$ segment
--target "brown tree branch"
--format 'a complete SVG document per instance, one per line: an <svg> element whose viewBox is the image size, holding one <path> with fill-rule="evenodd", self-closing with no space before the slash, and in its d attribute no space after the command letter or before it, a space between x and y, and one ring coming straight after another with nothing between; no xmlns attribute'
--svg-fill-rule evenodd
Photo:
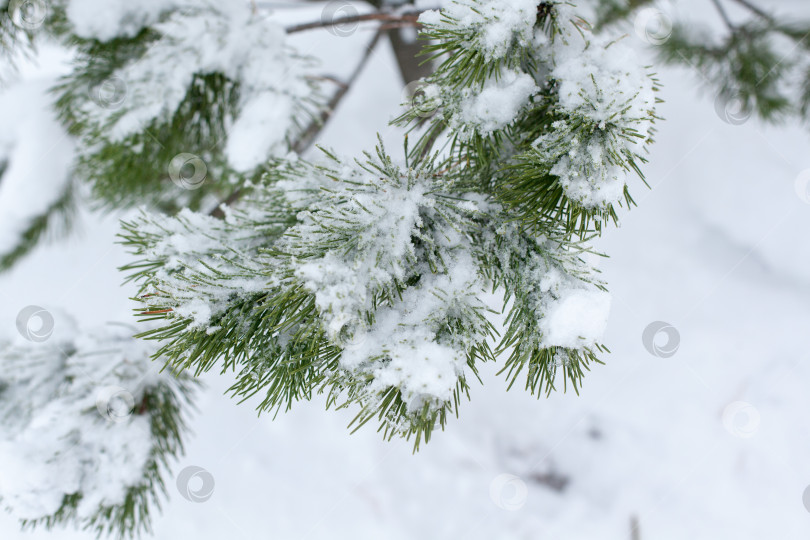
<svg viewBox="0 0 810 540"><path fill-rule="evenodd" d="M321 132L339 104L348 92L356 80L363 71L367 63L380 40L381 32L377 30L368 45L365 52L347 81L341 82L331 77L323 77L338 84L338 89L333 95L320 114L312 120L291 145L291 150L300 154L307 150L312 144L317 136ZM230 206L242 196L244 190L237 188L224 200L208 214L217 218L224 218L223 206Z"/></svg>
<svg viewBox="0 0 810 540"><path fill-rule="evenodd" d="M747 0L733 0L733 1L749 10L759 17L773 24L774 20L770 15L760 8L756 6Z"/></svg>
<svg viewBox="0 0 810 540"><path fill-rule="evenodd" d="M711 0L722 19L730 31L734 32L736 29L735 25L732 23L725 10L721 4L719 0Z"/></svg>
<svg viewBox="0 0 810 540"><path fill-rule="evenodd" d="M320 133L328 120L364 69L367 63L380 40L381 33L376 31L373 38L367 46L365 53L356 66L348 80L339 85L338 89L324 108L319 117L315 118L301 134L295 142L291 145L291 149L297 153L302 153L310 147L314 141L316 136Z"/></svg>
<svg viewBox="0 0 810 540"><path fill-rule="evenodd" d="M419 26L418 17L424 10L398 14L375 12L366 14L346 16L324 21L318 21L296 25L287 28L286 32L290 34L303 31L356 22L375 21L390 23L405 24Z"/></svg>

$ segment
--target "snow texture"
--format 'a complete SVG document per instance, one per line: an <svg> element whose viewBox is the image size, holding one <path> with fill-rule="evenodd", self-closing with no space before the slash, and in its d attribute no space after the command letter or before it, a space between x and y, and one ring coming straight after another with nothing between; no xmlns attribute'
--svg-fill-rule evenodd
<svg viewBox="0 0 810 540"><path fill-rule="evenodd" d="M550 172L558 177L567 195L587 207L596 207L618 202L622 198L629 170L625 155L641 155L650 139L655 105L654 81L640 63L634 51L622 41L617 41L591 34L573 21L578 21L578 14L569 6L559 5L562 34L546 50L547 60L553 67L551 75L558 85L558 110L569 118L585 120L595 128L587 137L582 132L570 131L569 121L561 120L554 125L555 131L564 133L563 138L555 132L542 136L534 143L542 153L557 145L571 148L561 155L549 154L549 159L555 162Z"/></svg>
<svg viewBox="0 0 810 540"><path fill-rule="evenodd" d="M592 346L602 340L606 328L610 309L610 295L603 291L591 291L579 289L573 289L560 295L560 298L548 304L540 323L540 329L543 334L543 343L548 346L557 346L573 349Z"/></svg>
<svg viewBox="0 0 810 540"><path fill-rule="evenodd" d="M300 222L287 233L280 248L297 256L293 263L295 274L314 295L327 334L333 342L343 348L340 366L361 381L366 373L373 377L367 388L369 399L390 387L399 388L411 411L428 401L435 403L449 401L459 378L464 377L468 348L484 335L483 325L470 321L469 314L485 308L478 298L485 291L467 240L460 231L468 213L477 208L471 200L452 207L441 201L441 186L433 179L412 171L390 171L382 178L360 168L347 168L341 183L322 191L324 199L298 215ZM439 339L447 320L460 319L469 327L469 335ZM391 304L374 308L382 296L396 298ZM327 246L326 252L314 258L307 253L317 253L317 246ZM405 288L405 282L418 275L418 284ZM374 313L374 324L365 324L366 313ZM416 238L426 247L417 248L414 243ZM439 267L431 271L429 260ZM440 263L433 250L444 259Z"/></svg>
<svg viewBox="0 0 810 540"><path fill-rule="evenodd" d="M93 0L67 0L66 13L68 20L71 24L75 33L82 38L106 41L118 37L133 37L144 28L150 26L158 21L162 15L181 5L187 6L196 4L203 5L203 1L153 0L139 0L135 2L128 0L107 0L100 2Z"/></svg>
<svg viewBox="0 0 810 540"><path fill-rule="evenodd" d="M165 261L165 265L158 271L157 278L173 296L173 311L179 317L191 319L191 329L208 329L211 318L225 310L234 297L246 297L267 287L267 279L261 275L262 266L247 255L258 243L256 232L234 232L230 219L221 220L184 209L173 219L150 219L143 213L139 226L143 233L160 239L144 254L151 260ZM229 275L229 279L214 283L207 280L191 283L185 277L196 274L208 275L210 270ZM146 290L147 294L159 291ZM182 268L184 273L177 273Z"/></svg>
<svg viewBox="0 0 810 540"><path fill-rule="evenodd" d="M539 91L534 79L527 73L504 70L496 77L490 78L480 90L467 89L463 93L459 114L454 116L454 121L469 126L473 126L478 133L486 135L496 130L502 129L513 122L517 116L529 102L529 98Z"/></svg>

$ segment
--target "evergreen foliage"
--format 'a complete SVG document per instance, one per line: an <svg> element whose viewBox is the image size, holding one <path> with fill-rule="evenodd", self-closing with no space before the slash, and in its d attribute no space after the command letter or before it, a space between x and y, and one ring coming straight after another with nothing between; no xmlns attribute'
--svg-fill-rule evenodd
<svg viewBox="0 0 810 540"><path fill-rule="evenodd" d="M557 338L550 329L556 308L572 294L600 294L601 285L581 256L589 248L581 243L615 213L612 204L629 200L623 172L637 171L644 145L650 141L656 85L653 77L611 64L589 65L571 64L573 55L596 63L609 54L610 45L598 41L568 4L525 5L533 16L490 36L503 13L496 1L455 5L448 13L422 15L430 56L446 58L425 82L424 97L441 101L441 107L401 167L381 147L356 164L325 151L328 164L285 159L275 161L223 221L184 210L174 219L145 214L124 226L123 242L141 259L123 269L142 284L143 318L166 320L163 326L140 335L163 343L159 353L175 369L189 369L198 374L215 366L237 373L231 393L242 398L260 394L262 410L274 410L325 391L329 407L358 406L357 427L376 417L385 436L414 437L415 449L457 409L479 364L509 351L504 369L513 384L522 373L531 392L551 391L558 375L575 389L602 346L584 330L581 339ZM500 294L508 310L503 338L498 338L485 298ZM505 113L488 114L494 103L479 102L492 86L515 102ZM419 121L427 103L422 100L403 114L398 122ZM433 143L446 134L450 151L432 152Z"/></svg>
<svg viewBox="0 0 810 540"><path fill-rule="evenodd" d="M787 20L772 13L773 6L765 4L761 7L749 0L713 0L709 2L727 29L722 36L717 36L705 24L674 19L661 11L671 30L654 42L660 61L696 70L717 96L718 109L729 109L720 112L731 116L731 120L741 123L752 114L763 120L774 123L797 117L807 123L810 100L810 46L806 38L810 32L810 21ZM632 20L641 10L655 6L655 2L632 0L608 0L600 3L599 29L621 24L627 20ZM745 18L731 16L731 6L746 14Z"/></svg>
<svg viewBox="0 0 810 540"><path fill-rule="evenodd" d="M4 427L0 441L1 462L4 490L0 497L0 505L20 516L24 527L51 526L69 523L118 537L128 537L149 529L151 512L158 504L158 495L164 491L163 477L171 459L182 453L186 411L195 382L190 377L158 373L150 358L152 351L147 345L132 339L130 327L108 327L70 336L57 336L46 342L0 346L0 414Z"/></svg>

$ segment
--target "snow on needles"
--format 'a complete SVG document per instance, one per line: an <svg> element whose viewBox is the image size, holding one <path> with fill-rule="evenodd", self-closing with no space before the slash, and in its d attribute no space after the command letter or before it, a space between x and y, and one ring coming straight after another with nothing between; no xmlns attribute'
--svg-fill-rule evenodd
<svg viewBox="0 0 810 540"><path fill-rule="evenodd" d="M534 27L537 16L537 2L533 0L489 0L484 2L465 0L448 2L441 11L426 11L420 17L420 23L438 28L457 29L471 31L476 35L472 46L477 48L490 60L505 57L515 45L524 46L532 42L534 31Z"/></svg>
<svg viewBox="0 0 810 540"><path fill-rule="evenodd" d="M170 120L187 94L195 76L219 72L239 85L239 101L236 115L228 127L229 136L225 146L225 153L231 165L239 171L250 170L275 155L283 155L287 150L285 139L294 130L304 102L313 97L313 87L303 78L308 63L287 48L285 29L275 22L253 14L247 2L236 2L221 7L204 1L199 8L173 12L152 27L161 37L150 44L144 55L112 73L112 78L123 81L126 88L126 98L120 109L104 107L90 101L84 103L82 112L94 123L105 129L105 137L114 142L120 142L143 129L155 120L164 123Z"/></svg>
<svg viewBox="0 0 810 540"><path fill-rule="evenodd" d="M468 89L464 91L459 113L454 116L454 121L463 125L474 126L477 132L484 135L503 128L513 122L515 118L529 102L529 98L539 91L534 79L528 74L504 69L499 76L488 80L480 91L475 91Z"/></svg>
<svg viewBox="0 0 810 540"><path fill-rule="evenodd" d="M68 19L77 35L85 38L105 41L118 37L133 37L142 29L158 21L161 15L178 6L181 2L174 0L139 0L135 2L128 0L106 0L102 3L95 0L68 0L65 10ZM188 5L188 1L182 3Z"/></svg>
<svg viewBox="0 0 810 540"><path fill-rule="evenodd" d="M3 344L0 360L2 371L0 378L0 415L7 420L0 435L0 504L20 519L35 520L52 516L66 504L66 497L77 495L76 516L80 521L91 520L102 508L123 503L130 489L150 485L145 470L153 461L159 444L154 438L149 414L142 414L136 409L147 393L160 386L175 388L173 376L158 373L159 367L151 363L152 345L147 342L131 339L131 328L109 327L78 335L75 331L56 336L44 344ZM70 321L59 321L59 327L71 326Z"/></svg>
<svg viewBox="0 0 810 540"><path fill-rule="evenodd" d="M446 120L463 138L475 134L486 136L510 128L526 131L533 128L525 121L538 106L558 119L535 136L535 161L552 175L557 177L568 198L588 208L602 207L622 201L629 171L635 171L653 134L656 82L618 35L594 35L585 17L594 15L588 6L574 6L568 3L551 2L544 14L539 13L536 3L519 0L464 0L451 3L440 12L426 12L420 19L431 38L453 40L449 58L426 82L426 88L439 96ZM462 71L471 84L458 86L456 79ZM537 24L540 16L546 17L546 23Z"/></svg>
<svg viewBox="0 0 810 540"><path fill-rule="evenodd" d="M415 410L426 400L444 402L450 400L458 379L463 376L469 347L485 333L484 325L473 322L469 314L485 308L478 298L484 289L466 239L460 230L467 219L465 214L476 209L471 201L457 205L441 200L441 182L415 171L386 170L384 177L360 168L348 171L344 182L323 191L324 200L299 215L300 222L285 235L281 249L293 253L295 274L315 296L325 330L331 341L342 347L341 366L362 380L363 372L372 376L367 391L371 397L391 387L399 388L410 410ZM471 331L469 336L439 336L452 319L462 319ZM374 313L374 323L368 324L367 313Z"/></svg>
<svg viewBox="0 0 810 540"><path fill-rule="evenodd" d="M651 140L655 118L656 82L640 64L633 50L620 41L611 41L584 31L570 7L559 6L562 32L545 52L546 61L552 66L551 75L557 86L557 109L563 118L552 125L554 130L535 141L536 148L551 164L551 173L558 176L567 195L587 207L596 207L619 202L623 195L628 173L642 158L645 146Z"/></svg>

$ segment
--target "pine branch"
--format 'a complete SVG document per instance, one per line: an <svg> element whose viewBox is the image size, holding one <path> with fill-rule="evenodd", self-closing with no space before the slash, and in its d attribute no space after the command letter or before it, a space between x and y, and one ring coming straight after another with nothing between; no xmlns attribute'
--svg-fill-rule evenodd
<svg viewBox="0 0 810 540"><path fill-rule="evenodd" d="M0 464L0 470L22 466L31 473L25 487L4 486L3 506L20 517L23 528L47 527L68 523L118 538L133 538L150 529L151 511L158 505L170 459L182 455L186 413L196 384L188 377L154 373L148 346L129 337L129 329L110 327L26 346L5 345L0 350L0 416L5 422L0 438L5 445L16 449L13 461ZM14 474L10 469L1 474Z"/></svg>
<svg viewBox="0 0 810 540"><path fill-rule="evenodd" d="M70 229L76 208L75 187L69 181L62 194L46 209L39 215L31 219L22 233L16 246L5 253L0 253L0 273L11 269L17 262L28 254L48 236L55 237L62 237L68 234ZM0 170L0 179L2 176L2 170Z"/></svg>

